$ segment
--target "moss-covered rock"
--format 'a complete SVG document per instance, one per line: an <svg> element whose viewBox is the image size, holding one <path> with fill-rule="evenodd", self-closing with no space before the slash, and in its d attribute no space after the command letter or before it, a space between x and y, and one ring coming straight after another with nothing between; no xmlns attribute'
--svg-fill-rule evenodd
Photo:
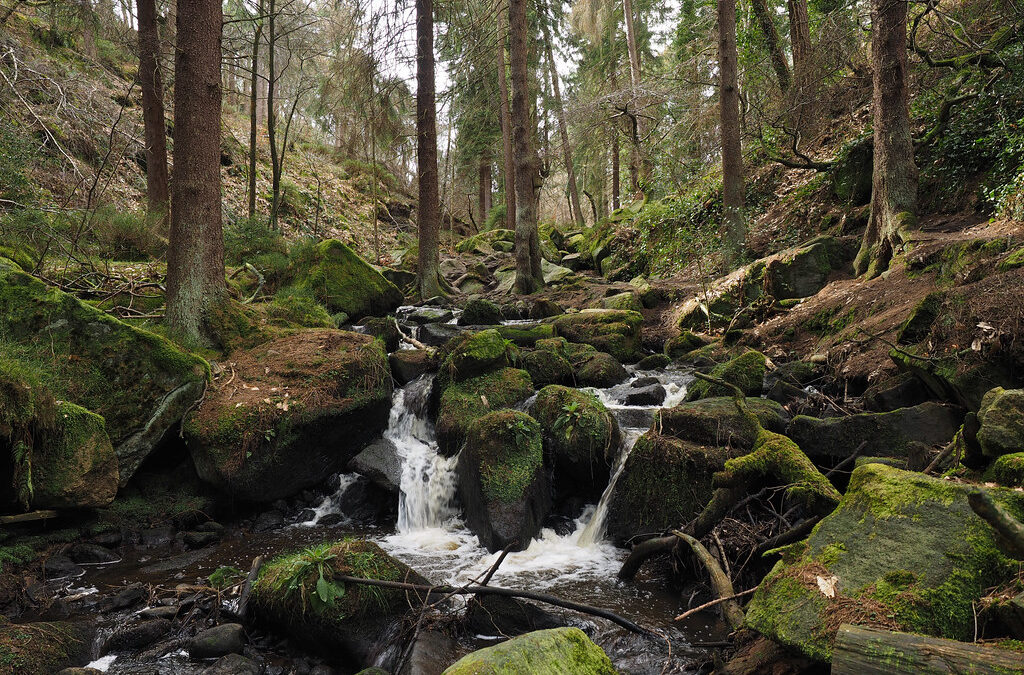
<svg viewBox="0 0 1024 675"><path fill-rule="evenodd" d="M466 238L456 244L456 251L459 253L473 253L483 255L488 255L494 252L496 249L494 245L497 242L502 242L510 244L514 244L514 231L506 229L494 229L477 234Z"/></svg>
<svg viewBox="0 0 1024 675"><path fill-rule="evenodd" d="M998 387L985 394L977 414L980 427L976 436L982 451L987 457L996 457L1006 454L1024 452L1024 389L1005 389Z"/></svg>
<svg viewBox="0 0 1024 675"><path fill-rule="evenodd" d="M605 388L613 386L622 382L628 378L628 372L613 356L607 353L594 351L596 352L586 352L581 356L569 360L574 368L576 383L580 386L600 388Z"/></svg>
<svg viewBox="0 0 1024 675"><path fill-rule="evenodd" d="M907 458L914 449L914 443L929 446L944 444L950 441L963 421L963 411L956 407L930 401L916 406L883 413L863 413L844 417L821 419L801 415L794 417L785 432L812 458L832 458L841 459L849 456L862 442L867 444L861 449L863 455Z"/></svg>
<svg viewBox="0 0 1024 675"><path fill-rule="evenodd" d="M431 350L420 349L397 350L388 356L392 374L398 384L404 385L422 375L436 370L438 366Z"/></svg>
<svg viewBox="0 0 1024 675"><path fill-rule="evenodd" d="M500 324L502 320L501 310L497 304L485 299L472 299L466 305L458 321L459 325L469 325L473 326L486 325L493 325Z"/></svg>
<svg viewBox="0 0 1024 675"><path fill-rule="evenodd" d="M720 397L710 397L660 410L656 413L655 426L664 435L703 445L733 447L750 450L758 435L757 425L738 410L732 398ZM763 428L780 433L784 431L789 418L784 408L776 402L767 399L751 398L745 401L746 409L754 414Z"/></svg>
<svg viewBox="0 0 1024 675"><path fill-rule="evenodd" d="M401 344L401 333L398 327L397 322L393 316L386 317L367 317L361 321L362 328L360 329L366 334L375 337L382 341L387 352L390 353L397 351Z"/></svg>
<svg viewBox="0 0 1024 675"><path fill-rule="evenodd" d="M166 338L132 327L66 293L50 287L26 273L10 261L0 258L0 359L18 360L35 373L41 383L59 400L70 401L102 416L117 454L120 480L124 485L165 434L200 397L209 369L204 360L180 350Z"/></svg>
<svg viewBox="0 0 1024 675"><path fill-rule="evenodd" d="M198 410L187 417L182 430L198 473L204 481L241 499L262 502L283 498L323 480L341 469L387 424L392 387L387 357L380 342L368 336L344 331L308 330L232 355L234 378L229 386L211 387Z"/></svg>
<svg viewBox="0 0 1024 675"><path fill-rule="evenodd" d="M476 651L464 657L444 671L443 675L612 675L616 673L608 656L578 628L555 628L528 633L499 644Z"/></svg>
<svg viewBox="0 0 1024 675"><path fill-rule="evenodd" d="M814 295L824 287L831 272L852 258L843 243L832 237L823 236L806 243L801 246L770 257L766 261L763 280L763 286L766 293L779 300L808 297Z"/></svg>
<svg viewBox="0 0 1024 675"><path fill-rule="evenodd" d="M620 361L628 363L634 362L640 358L641 330L643 318L640 313L624 310L587 309L576 313L563 315L554 319L554 335L564 337L571 342L587 344L610 354Z"/></svg>
<svg viewBox="0 0 1024 675"><path fill-rule="evenodd" d="M946 293L937 291L929 294L914 307L906 321L901 326L897 335L897 342L902 345L906 345L919 343L927 337L941 309Z"/></svg>
<svg viewBox="0 0 1024 675"><path fill-rule="evenodd" d="M447 354L441 363L440 370L441 385L446 387L448 383L463 381L500 368L514 364L517 359L517 349L495 329L488 329L483 331L468 334L445 348Z"/></svg>
<svg viewBox="0 0 1024 675"><path fill-rule="evenodd" d="M114 500L118 486L118 469L117 458L106 431L105 422L102 417L72 403L59 402L56 409L54 430L44 435L32 450L33 507L38 508L94 508L108 505Z"/></svg>
<svg viewBox="0 0 1024 675"><path fill-rule="evenodd" d="M554 329L551 323L538 322L533 324L526 324L506 325L498 326L496 329L503 337L516 345L522 347L531 347L535 345L538 340L549 339L554 335Z"/></svg>
<svg viewBox="0 0 1024 675"><path fill-rule="evenodd" d="M754 350L750 350L713 369L710 375L740 388L746 396L759 396L761 392L766 368L766 359L764 355ZM686 400L690 401L715 396L731 396L733 392L725 387L702 380L694 382L688 389Z"/></svg>
<svg viewBox="0 0 1024 675"><path fill-rule="evenodd" d="M544 467L541 432L538 422L525 413L512 410L499 410L480 417L471 426L457 467L459 494L465 510L467 527L477 535L482 545L493 552L511 545L514 550L525 550L538 531L552 504L547 472Z"/></svg>
<svg viewBox="0 0 1024 675"><path fill-rule="evenodd" d="M476 419L492 411L514 406L529 397L535 391L530 376L526 371L510 368L504 368L447 386L441 395L439 412L436 428L440 452L448 456L456 454L462 446L471 425Z"/></svg>
<svg viewBox="0 0 1024 675"><path fill-rule="evenodd" d="M783 558L761 584L747 608L746 624L768 637L819 661L830 661L834 636L841 622L873 626L970 641L974 631L974 605L988 589L1015 574L1016 566L998 550L993 530L972 512L966 498L972 487L872 463L856 468L839 507L816 527L807 540L783 550ZM1024 496L1009 490L990 490L990 494L1019 517L1024 513Z"/></svg>
<svg viewBox="0 0 1024 675"><path fill-rule="evenodd" d="M658 370L666 368L671 363L671 359L667 356L663 354L651 354L640 360L636 365L638 370Z"/></svg>
<svg viewBox="0 0 1024 675"><path fill-rule="evenodd" d="M978 410L986 393L996 386L1008 388L1018 387L1020 382L1013 368L1000 359L974 352L966 345L960 352L945 356L929 356L924 345L915 345L891 350L889 356L902 371L911 373L921 381L933 397L959 404L971 410Z"/></svg>
<svg viewBox="0 0 1024 675"><path fill-rule="evenodd" d="M63 621L53 622L40 622L19 624L9 623L5 617L0 617L0 673L15 675L51 675L65 668L85 665L90 659L92 640L96 630L84 623Z"/></svg>
<svg viewBox="0 0 1024 675"><path fill-rule="evenodd" d="M529 412L540 424L547 463L554 471L554 485L558 496L580 495L592 499L599 496L607 485L611 468L619 449L620 441L619 428L615 418L594 394L563 386L553 385L540 390Z"/></svg>
<svg viewBox="0 0 1024 675"><path fill-rule="evenodd" d="M388 555L374 543L355 540L327 542L299 551L279 556L264 565L253 587L251 599L253 612L262 623L277 628L301 644L336 659L369 666L381 641L408 610L406 594L402 591L334 581L337 574L382 580L426 584L426 580L406 565Z"/></svg>
<svg viewBox="0 0 1024 675"><path fill-rule="evenodd" d="M1024 246L1010 253L1007 257L999 262L998 269L1003 272L1012 270L1020 267L1024 267Z"/></svg>
<svg viewBox="0 0 1024 675"><path fill-rule="evenodd" d="M709 342L701 336L690 331L684 331L679 335L671 338L665 342L664 349L665 355L672 359L677 359L685 356L691 352L702 347Z"/></svg>
<svg viewBox="0 0 1024 675"><path fill-rule="evenodd" d="M300 286L309 292L332 313L343 312L353 319L369 316L384 316L400 305L403 299L401 291L342 242L331 239L317 244L306 268L298 270L296 277Z"/></svg>
<svg viewBox="0 0 1024 675"><path fill-rule="evenodd" d="M289 292L279 292L271 303L266 306L265 313L270 322L285 327L336 328L335 322L325 308L309 295L301 293Z"/></svg>
<svg viewBox="0 0 1024 675"><path fill-rule="evenodd" d="M535 387L541 387L554 384L560 385L573 383L574 378L573 369L568 360L556 352L543 349L535 349L523 354L520 365L529 373Z"/></svg>
<svg viewBox="0 0 1024 675"><path fill-rule="evenodd" d="M711 498L713 474L723 468L728 454L724 448L695 444L650 431L639 438L632 449L612 494L608 509L607 533L612 540L620 543L640 534L656 532L688 522L703 510Z"/></svg>
<svg viewBox="0 0 1024 675"><path fill-rule="evenodd" d="M643 309L643 305L637 292L628 291L601 299L601 308L617 310L625 310L639 312Z"/></svg>
<svg viewBox="0 0 1024 675"><path fill-rule="evenodd" d="M985 474L985 480L993 481L1007 487L1024 487L1024 452L1000 455L992 464Z"/></svg>

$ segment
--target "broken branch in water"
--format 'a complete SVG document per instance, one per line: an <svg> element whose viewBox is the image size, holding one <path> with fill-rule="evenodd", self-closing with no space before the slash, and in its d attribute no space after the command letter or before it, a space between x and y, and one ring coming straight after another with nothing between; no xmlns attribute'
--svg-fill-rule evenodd
<svg viewBox="0 0 1024 675"><path fill-rule="evenodd" d="M688 610L680 614L673 619L676 621L681 621L693 615L727 601L733 601L737 599L754 593L759 587L756 586L747 590L724 597L720 597Z"/></svg>
<svg viewBox="0 0 1024 675"><path fill-rule="evenodd" d="M356 577L345 575L334 575L334 580L343 582L431 594L470 595L479 595L488 594L533 600L606 619L632 632L648 637L662 639L659 635L643 627L608 610L578 603L546 594L536 592L477 585L458 587L447 585L434 586Z"/></svg>
<svg viewBox="0 0 1024 675"><path fill-rule="evenodd" d="M671 534L687 543L693 552L702 563L710 576L712 586L715 592L720 598L724 598L722 610L723 617L729 625L731 629L736 630L743 624L744 614L738 603L730 599L736 595L731 580L711 554L697 539L677 530L673 530Z"/></svg>

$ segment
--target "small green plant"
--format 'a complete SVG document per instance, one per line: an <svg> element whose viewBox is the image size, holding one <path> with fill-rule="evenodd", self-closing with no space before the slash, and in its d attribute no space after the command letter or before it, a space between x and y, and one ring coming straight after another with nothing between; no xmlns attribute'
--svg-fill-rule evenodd
<svg viewBox="0 0 1024 675"><path fill-rule="evenodd" d="M231 566L223 566L214 571L208 578L210 585L214 588L221 590L237 584L244 578L245 574L238 568Z"/></svg>
<svg viewBox="0 0 1024 675"><path fill-rule="evenodd" d="M332 543L323 543L308 548L287 568L278 582L289 596L298 593L304 610L308 600L315 611L320 612L335 605L336 601L345 596L345 586L333 580L334 569L333 562L338 556L332 552ZM315 575L316 579L312 594L307 590L306 582Z"/></svg>
<svg viewBox="0 0 1024 675"><path fill-rule="evenodd" d="M562 406L562 412L555 420L552 426L553 430L563 432L565 438L568 442L574 430L579 424L583 416L583 412L580 408L579 402L571 402Z"/></svg>
<svg viewBox="0 0 1024 675"><path fill-rule="evenodd" d="M520 452L528 452L533 438L531 430L526 421L518 417L508 420L506 427L508 431L512 433L516 446Z"/></svg>

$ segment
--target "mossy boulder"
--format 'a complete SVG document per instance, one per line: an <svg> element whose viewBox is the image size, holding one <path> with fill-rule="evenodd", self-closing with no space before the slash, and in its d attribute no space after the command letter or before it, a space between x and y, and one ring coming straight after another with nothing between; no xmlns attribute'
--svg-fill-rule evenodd
<svg viewBox="0 0 1024 675"><path fill-rule="evenodd" d="M296 277L298 284L307 291L332 313L345 312L352 320L366 316L382 316L391 312L401 304L403 297L400 290L341 241L330 239L317 244L306 266L298 271Z"/></svg>
<svg viewBox="0 0 1024 675"><path fill-rule="evenodd" d="M664 349L665 355L672 359L678 359L706 345L709 341L701 336L690 331L684 331L679 335L671 338L665 342Z"/></svg>
<svg viewBox="0 0 1024 675"><path fill-rule="evenodd" d="M497 242L503 242L509 244L514 244L515 239L515 235L514 231L506 229L493 229L466 238L456 244L456 251L459 253L473 253L483 255L493 254L496 249L494 245Z"/></svg>
<svg viewBox="0 0 1024 675"><path fill-rule="evenodd" d="M468 334L457 340L445 349L447 353L440 366L440 376L442 387L452 382L458 382L478 376L486 372L512 365L516 362L519 351L494 328L482 331Z"/></svg>
<svg viewBox="0 0 1024 675"><path fill-rule="evenodd" d="M746 624L760 633L817 661L830 661L833 643L840 623L851 623L969 641L974 635L974 606L989 589L1016 575L1017 566L999 550L993 530L972 511L966 498L973 487L873 463L858 467L851 476L850 485L838 508L817 525L807 540L782 549L783 558L764 579L747 608ZM1024 514L1024 496L1011 490L993 489L988 493L1019 518Z"/></svg>
<svg viewBox="0 0 1024 675"><path fill-rule="evenodd" d="M873 136L867 135L849 144L840 151L840 156L830 170L829 174L835 194L841 201L852 206L862 206L870 202L872 188L873 162Z"/></svg>
<svg viewBox="0 0 1024 675"><path fill-rule="evenodd" d="M490 412L513 406L523 401L533 393L534 389L529 373L523 370L511 368L504 368L450 385L441 394L438 417L436 428L440 452L448 457L456 454L462 446L469 428L475 420Z"/></svg>
<svg viewBox="0 0 1024 675"><path fill-rule="evenodd" d="M983 453L989 457L998 457L1006 454L1024 452L1024 389L1005 389L998 387L985 394L977 414L980 427L977 433L977 440Z"/></svg>
<svg viewBox="0 0 1024 675"><path fill-rule="evenodd" d="M471 426L457 467L459 495L465 510L467 527L477 535L482 545L492 552L512 546L514 550L525 550L538 531L551 506L551 495L547 471L544 467L540 424L527 414L512 410L499 410L480 417Z"/></svg>
<svg viewBox="0 0 1024 675"><path fill-rule="evenodd" d="M607 655L602 649L591 641L580 629L565 627L531 632L511 639L505 642L470 653L445 670L443 675L615 675L616 671Z"/></svg>
<svg viewBox="0 0 1024 675"><path fill-rule="evenodd" d="M366 335L337 330L307 330L232 355L233 380L211 387L198 410L185 419L183 433L199 476L208 483L240 499L264 502L286 497L319 482L339 470L385 428L391 404L392 382L382 343Z"/></svg>
<svg viewBox="0 0 1024 675"><path fill-rule="evenodd" d="M998 264L998 270L1004 272L1019 268L1024 266L1024 247L1021 247L1012 252Z"/></svg>
<svg viewBox="0 0 1024 675"><path fill-rule="evenodd" d="M0 257L0 360L9 359L23 363L56 398L79 405L105 418L107 433L117 453L120 482L125 485L145 458L201 395L209 370L205 361L176 347L168 339L133 327L69 295L49 286L22 271L18 265Z"/></svg>
<svg viewBox="0 0 1024 675"><path fill-rule="evenodd" d="M698 444L739 448L749 450L753 446L759 431L756 424L740 412L732 398L722 397L710 397L660 410L656 413L655 426L663 435ZM749 398L744 402L748 411L754 414L763 428L780 433L785 430L789 417L784 408L775 401L758 398Z"/></svg>
<svg viewBox="0 0 1024 675"><path fill-rule="evenodd" d="M632 449L612 494L608 509L607 533L611 540L622 544L637 535L656 532L688 522L702 511L709 501L713 491L712 476L723 467L728 455L724 448L693 443L650 431L640 437Z"/></svg>
<svg viewBox="0 0 1024 675"><path fill-rule="evenodd" d="M924 340L930 333L932 326L939 314L946 294L942 292L934 292L929 294L915 306L906 320L901 326L897 334L897 342L902 345L916 344Z"/></svg>
<svg viewBox="0 0 1024 675"><path fill-rule="evenodd" d="M281 631L297 642L337 661L369 667L393 636L390 632L410 608L404 591L334 581L337 574L390 581L428 584L424 578L406 565L388 555L374 543L357 540L346 540L337 542L327 542L277 557L264 565L252 589L251 604L254 615L261 623Z"/></svg>
<svg viewBox="0 0 1024 675"><path fill-rule="evenodd" d="M1003 486L1019 488L1024 486L1024 452L1000 455L985 473L985 480L996 482Z"/></svg>
<svg viewBox="0 0 1024 675"><path fill-rule="evenodd" d="M637 369L642 370L660 370L665 368L671 363L671 359L667 355L655 353L657 354L650 354L639 361L636 365Z"/></svg>
<svg viewBox="0 0 1024 675"><path fill-rule="evenodd" d="M763 274L763 284L765 292L778 300L808 297L814 295L824 287L831 272L853 258L843 243L832 237L823 236L817 238L798 247L767 258Z"/></svg>
<svg viewBox="0 0 1024 675"><path fill-rule="evenodd" d="M963 411L957 407L933 402L927 402L916 406L883 413L863 413L842 417L822 419L801 415L794 417L786 432L808 456L816 459L829 458L841 459L849 456L862 443L867 443L862 449L862 455L907 458L915 449L914 444L931 446L949 443L963 421Z"/></svg>
<svg viewBox="0 0 1024 675"><path fill-rule="evenodd" d="M83 622L58 621L17 624L9 623L6 617L0 617L0 673L15 675L51 675L65 668L85 665L90 659L95 629Z"/></svg>
<svg viewBox="0 0 1024 675"><path fill-rule="evenodd" d="M501 310L499 306L493 302L485 299L472 299L466 305L458 321L459 325L493 325L500 324L502 320Z"/></svg>
<svg viewBox="0 0 1024 675"><path fill-rule="evenodd" d="M395 350L388 358L392 374L398 384L404 385L422 375L436 370L438 366L431 350L421 349Z"/></svg>
<svg viewBox="0 0 1024 675"><path fill-rule="evenodd" d="M611 387L622 382L628 378L628 372L611 354L596 351L586 353L570 361L574 368L576 382L578 386L601 388Z"/></svg>
<svg viewBox="0 0 1024 675"><path fill-rule="evenodd" d="M641 331L643 317L639 312L610 309L586 309L576 313L559 316L554 320L554 331L556 336L564 337L571 342L587 344L610 354L620 361L630 363L640 359Z"/></svg>
<svg viewBox="0 0 1024 675"><path fill-rule="evenodd" d="M554 334L554 329L552 323L537 322L539 323L526 324L506 325L498 326L496 329L504 338L516 345L522 347L531 347L535 345L538 340L552 338Z"/></svg>
<svg viewBox="0 0 1024 675"><path fill-rule="evenodd" d="M560 497L577 495L592 499L598 497L607 485L611 469L620 448L620 432L616 419L594 394L563 386L551 385L540 390L529 412L538 421L543 432L543 442L547 465L553 469L555 490Z"/></svg>
<svg viewBox="0 0 1024 675"><path fill-rule="evenodd" d="M44 435L32 450L32 481L34 486L32 504L36 508L96 508L109 505L114 499L118 486L118 465L116 455L106 431L106 425L102 417L72 403L58 402L55 413L55 423L53 431Z"/></svg>
<svg viewBox="0 0 1024 675"><path fill-rule="evenodd" d="M542 349L535 349L523 354L520 365L529 373L535 387L542 387L555 384L559 385L572 383L574 378L572 366L566 358L553 351Z"/></svg>
<svg viewBox="0 0 1024 675"><path fill-rule="evenodd" d="M1020 386L1020 380L1013 367L1003 360L974 352L966 345L960 352L947 356L930 356L924 345L913 345L891 350L889 356L903 372L911 373L922 382L932 397L956 403L971 410L978 410L985 395L994 387L1016 388Z"/></svg>
<svg viewBox="0 0 1024 675"><path fill-rule="evenodd" d="M711 371L710 375L740 388L746 396L755 397L761 394L766 367L766 357L756 350L750 350L722 364L718 365ZM686 401L693 401L703 398L712 397L731 396L733 392L728 388L702 380L692 382L687 392Z"/></svg>
<svg viewBox="0 0 1024 675"><path fill-rule="evenodd" d="M637 292L628 291L603 298L600 303L601 308L617 310L625 310L639 312L643 309L643 305Z"/></svg>

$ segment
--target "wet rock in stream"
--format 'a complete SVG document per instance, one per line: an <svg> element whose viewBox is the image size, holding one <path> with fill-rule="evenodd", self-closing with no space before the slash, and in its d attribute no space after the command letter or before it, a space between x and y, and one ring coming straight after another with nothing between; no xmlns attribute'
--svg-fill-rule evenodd
<svg viewBox="0 0 1024 675"><path fill-rule="evenodd" d="M155 619L145 621L140 624L118 630L108 637L103 644L100 651L102 655L113 652L136 651L153 644L168 634L172 628L172 622L166 619Z"/></svg>
<svg viewBox="0 0 1024 675"><path fill-rule="evenodd" d="M84 564L98 564L115 562L120 559L120 556L106 548L97 544L84 543L80 543L72 546L69 551L69 556L75 563Z"/></svg>
<svg viewBox="0 0 1024 675"><path fill-rule="evenodd" d="M211 666L203 671L203 675L259 675L263 670L259 663L239 654L230 654L221 658Z"/></svg>
<svg viewBox="0 0 1024 675"><path fill-rule="evenodd" d="M244 629L241 624L229 623L210 628L200 632L191 640L188 646L189 655L194 659L216 658L231 654L238 654L242 652L246 642Z"/></svg>

